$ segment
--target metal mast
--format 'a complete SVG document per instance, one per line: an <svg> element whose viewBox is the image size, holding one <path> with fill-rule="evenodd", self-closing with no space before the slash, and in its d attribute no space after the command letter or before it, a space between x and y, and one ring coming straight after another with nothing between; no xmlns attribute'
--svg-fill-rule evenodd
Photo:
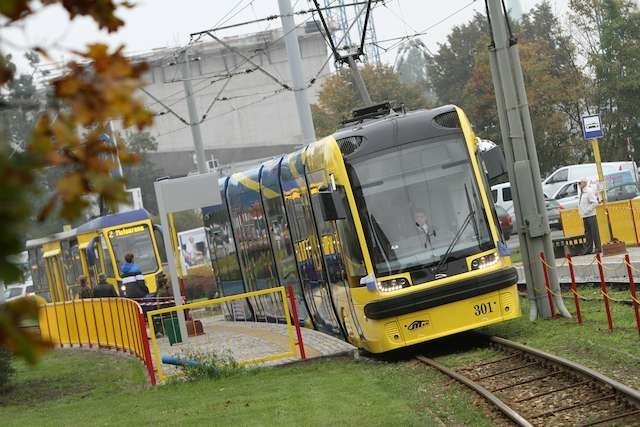
<svg viewBox="0 0 640 427"><path fill-rule="evenodd" d="M285 37L285 43L290 70L293 83L293 89L300 123L305 145L316 140L310 105L308 101L304 79L298 36L295 30L295 25L290 0L278 0L283 30Z"/></svg>

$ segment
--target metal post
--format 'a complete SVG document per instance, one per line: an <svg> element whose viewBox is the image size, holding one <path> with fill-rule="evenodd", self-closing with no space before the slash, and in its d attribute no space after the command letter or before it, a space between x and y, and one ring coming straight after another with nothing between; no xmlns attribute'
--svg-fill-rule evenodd
<svg viewBox="0 0 640 427"><path fill-rule="evenodd" d="M176 265L180 263L180 259L176 260L172 243L171 231L167 218L169 213L166 206L165 199L165 194L159 190L160 181L154 184L155 188L159 215L161 216L161 227L164 238L163 239L168 261L169 276L171 281L174 303L177 306L183 305L179 282L179 279ZM178 323L181 336L185 339L188 335L184 316L178 316ZM163 214L166 218L162 218Z"/></svg>
<svg viewBox="0 0 640 427"><path fill-rule="evenodd" d="M199 122L200 120L194 98L191 82L191 78L190 61L187 48L184 49L181 67L182 71L183 84L185 92L189 116L190 126L192 134L198 170L199 173L206 173L207 170L205 154Z"/></svg>
<svg viewBox="0 0 640 427"><path fill-rule="evenodd" d="M606 218L610 241L614 239L614 237L607 204L607 194L605 186L605 180L602 165L598 139L595 138L591 140L593 152L597 170L598 178L599 183L600 181L601 189L600 194L604 209Z"/></svg>
<svg viewBox="0 0 640 427"><path fill-rule="evenodd" d="M544 283L544 272L538 258L538 253L543 252L551 265L548 273L553 299L560 315L571 317L561 298L554 258L541 183L538 162L523 77L516 45L507 32L506 19L500 0L487 0L488 12L491 25L493 44L490 50L493 80L496 90L498 111L509 175L512 187L516 217L519 225L519 235L527 286L532 307L536 306L536 312L531 312L531 319L538 317L548 318L552 317L551 304L547 299Z"/></svg>
<svg viewBox="0 0 640 427"><path fill-rule="evenodd" d="M352 56L348 55L346 58L350 68L351 76L357 91L365 107L371 105L372 105L372 101L360 72L355 61Z"/></svg>
<svg viewBox="0 0 640 427"><path fill-rule="evenodd" d="M307 97L302 66L301 56L297 33L295 27L292 8L290 0L278 0L283 30L285 37L285 44L293 85L294 92L298 114L304 141L307 144L312 142L316 139L310 106Z"/></svg>

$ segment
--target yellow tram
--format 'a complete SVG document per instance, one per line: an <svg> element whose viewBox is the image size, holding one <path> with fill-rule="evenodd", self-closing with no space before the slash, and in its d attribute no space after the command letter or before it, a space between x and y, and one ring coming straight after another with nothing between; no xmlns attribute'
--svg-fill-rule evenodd
<svg viewBox="0 0 640 427"><path fill-rule="evenodd" d="M158 242L161 237L159 230L155 228L147 211L140 209L99 217L80 225L75 229L39 239L29 240L26 245L29 256L29 262L36 293L50 301L63 301L72 299L77 296L78 278L81 274L87 277L89 286L96 286L99 274L104 274L107 280L118 292L122 279L120 269L126 253L133 253L135 262L143 273L149 292L154 293L157 288L157 276L163 272Z"/></svg>
<svg viewBox="0 0 640 427"><path fill-rule="evenodd" d="M219 180L223 203L203 210L212 261L219 288L224 295L252 291L281 284L293 286L301 319L319 330L347 340L371 352L382 352L518 317L520 313L516 272L504 250L503 240L481 164L475 136L463 111L453 106L404 113L378 107L363 111L338 132L288 155L271 160L249 171ZM278 315L269 311L269 304L252 300L247 314L257 319Z"/></svg>

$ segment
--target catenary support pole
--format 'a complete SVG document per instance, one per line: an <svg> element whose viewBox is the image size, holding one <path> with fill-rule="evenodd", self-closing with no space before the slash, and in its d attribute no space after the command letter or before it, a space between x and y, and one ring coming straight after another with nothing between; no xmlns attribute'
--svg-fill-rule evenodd
<svg viewBox="0 0 640 427"><path fill-rule="evenodd" d="M294 94L301 128L305 145L316 140L310 105L308 101L304 79L299 43L294 21L292 8L290 0L278 0L283 30L285 37L285 44L293 85Z"/></svg>
<svg viewBox="0 0 640 427"><path fill-rule="evenodd" d="M536 309L530 312L530 318L534 321L537 317L551 318L551 306L546 297L543 267L539 261L538 254L543 251L550 265L549 272L550 287L554 295L554 301L560 315L571 317L562 300L557 277L549 228L542 189L537 155L520 61L515 40L510 33L501 0L486 0L488 17L490 22L492 41L490 53L493 80L496 90L498 112L509 176L512 185L515 212L519 226L518 230L528 293L531 304Z"/></svg>
<svg viewBox="0 0 640 427"><path fill-rule="evenodd" d="M194 145L197 167L199 173L206 173L207 171L206 161L204 148L200 126L200 118L198 114L192 88L191 80L190 57L189 59L188 49L184 48L183 57L181 62L182 76L189 116L190 126Z"/></svg>

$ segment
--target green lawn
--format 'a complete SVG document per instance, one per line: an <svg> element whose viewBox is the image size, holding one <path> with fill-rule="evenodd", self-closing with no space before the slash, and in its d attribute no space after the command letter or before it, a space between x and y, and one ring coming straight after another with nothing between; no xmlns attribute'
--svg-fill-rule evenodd
<svg viewBox="0 0 640 427"><path fill-rule="evenodd" d="M17 362L16 388L0 399L0 417L3 425L116 425L136 423L170 425L314 425L378 425L401 426L445 424L470 425L492 425L491 421L473 406L474 396L436 373L410 363L382 363L363 358L358 360L338 359L315 361L284 367L255 370L219 380L202 380L189 383L172 383L152 389L146 386L142 366L135 360L113 354L84 351L57 350L49 353L36 368L28 368Z"/></svg>

